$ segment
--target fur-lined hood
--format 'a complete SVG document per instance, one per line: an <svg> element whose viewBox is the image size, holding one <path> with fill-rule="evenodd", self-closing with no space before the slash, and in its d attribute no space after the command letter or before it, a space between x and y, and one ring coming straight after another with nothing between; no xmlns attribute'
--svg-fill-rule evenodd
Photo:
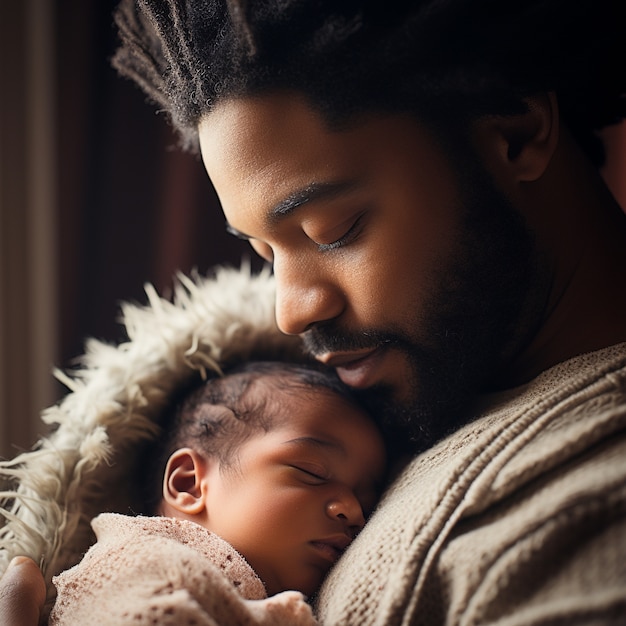
<svg viewBox="0 0 626 626"><path fill-rule="evenodd" d="M276 327L274 313L274 280L268 271L254 276L245 267L240 270L220 268L209 278L179 276L172 301L161 298L151 286L146 287L149 305L141 306L127 303L122 306L122 322L129 340L118 346L89 339L79 368L69 374L57 372L57 376L70 390L61 402L43 412L42 420L54 428L53 433L40 441L34 449L0 465L1 505L0 512L7 520L0 530L0 575L15 555L28 555L40 564L48 586L49 600L53 597L52 576L76 563L94 539L88 522L98 513L108 511L127 513L132 506L129 476L141 445L159 434L159 417L173 393L198 373L217 372L224 366L252 358L304 360L299 339L282 335Z"/></svg>

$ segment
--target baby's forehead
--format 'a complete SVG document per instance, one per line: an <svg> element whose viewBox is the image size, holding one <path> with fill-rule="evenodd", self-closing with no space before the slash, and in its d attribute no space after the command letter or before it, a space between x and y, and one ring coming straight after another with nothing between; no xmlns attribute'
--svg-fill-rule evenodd
<svg viewBox="0 0 626 626"><path fill-rule="evenodd" d="M327 459L339 458L346 469L352 466L359 477L359 484L379 483L386 470L386 450L380 429L369 413L358 405L341 387L335 388L332 382L328 386L320 382L304 381L298 373L281 372L257 378L248 390L248 407L257 407L257 423L264 424L265 434L271 434L272 445L278 448L315 456L319 455Z"/></svg>

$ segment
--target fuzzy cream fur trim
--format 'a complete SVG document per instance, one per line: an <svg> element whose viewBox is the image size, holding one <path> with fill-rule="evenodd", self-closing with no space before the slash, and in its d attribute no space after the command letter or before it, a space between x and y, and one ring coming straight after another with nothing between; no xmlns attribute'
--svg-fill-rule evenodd
<svg viewBox="0 0 626 626"><path fill-rule="evenodd" d="M239 269L219 268L212 277L178 277L172 301L159 297L151 285L146 287L149 304L144 306L127 303L122 306L122 322L129 340L119 345L109 345L96 340L88 340L79 368L71 373L55 372L70 391L61 402L43 412L41 419L55 429L50 436L40 441L34 449L0 464L0 513L6 520L0 529L0 575L13 556L26 554L40 563L52 596L51 577L78 561L94 539L89 522L98 513L108 511L127 513L132 505L128 477L138 445L157 436L159 415L172 393L198 372L218 371L225 365L253 358L303 359L299 339L282 335L276 328L274 313L274 280L268 271L252 276L248 267Z"/></svg>

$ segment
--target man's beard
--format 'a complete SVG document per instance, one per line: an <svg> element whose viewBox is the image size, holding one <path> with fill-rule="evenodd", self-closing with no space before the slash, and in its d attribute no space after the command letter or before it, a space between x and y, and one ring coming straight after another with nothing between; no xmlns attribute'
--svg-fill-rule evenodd
<svg viewBox="0 0 626 626"><path fill-rule="evenodd" d="M463 217L454 256L438 271L429 300L420 307L424 312L409 323L410 330L396 328L370 329L353 332L341 328L332 321L317 324L304 335L305 346L313 354L381 347L402 352L409 366L409 398L398 399L391 384L379 384L355 393L381 425L392 448L398 451L422 451L472 419L471 404L476 395L492 386L501 368L525 347L537 324L545 303L545 281L538 271L538 256L533 240L522 219L509 202L495 187L485 172L474 172L470 182L466 177Z"/></svg>

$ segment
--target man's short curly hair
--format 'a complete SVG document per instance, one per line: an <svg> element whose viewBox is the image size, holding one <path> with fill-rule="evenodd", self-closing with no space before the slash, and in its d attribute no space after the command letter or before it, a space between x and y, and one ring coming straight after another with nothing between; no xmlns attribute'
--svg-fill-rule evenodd
<svg viewBox="0 0 626 626"><path fill-rule="evenodd" d="M198 121L221 99L284 89L300 91L323 113L331 125L350 120L354 114L365 111L413 113L439 125L460 124L482 114L509 114L524 111L524 98L541 92L556 91L562 116L579 142L599 165L601 149L594 137L595 131L626 116L624 94L626 88L624 23L619 0L389 0L123 0L115 16L122 42L113 60L118 71L136 81L156 104L165 110L188 148L196 149Z"/></svg>

